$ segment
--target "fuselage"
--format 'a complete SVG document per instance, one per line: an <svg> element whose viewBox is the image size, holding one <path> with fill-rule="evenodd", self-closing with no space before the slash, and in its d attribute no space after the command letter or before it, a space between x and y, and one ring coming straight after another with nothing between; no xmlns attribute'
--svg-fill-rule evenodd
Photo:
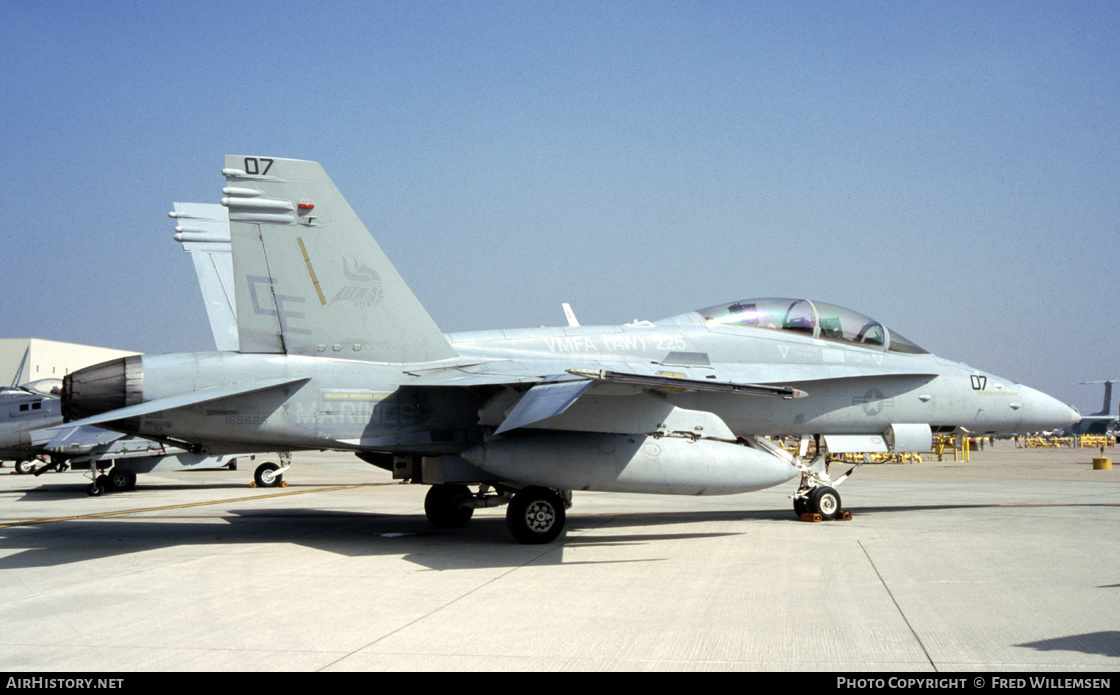
<svg viewBox="0 0 1120 695"><path fill-rule="evenodd" d="M62 423L63 418L59 399L18 389L6 389L0 395L0 459L16 459L27 458L41 453L42 445L52 437L39 428Z"/></svg>
<svg viewBox="0 0 1120 695"><path fill-rule="evenodd" d="M517 393L548 376L568 376L568 369L606 369L720 382L793 386L808 395L790 399L662 388L657 394L679 408L716 413L736 435L880 434L894 423L925 423L935 432L965 431L981 435L1054 429L1077 421L1076 412L1045 394L1003 378L921 351L891 351L882 344L865 344L755 326L715 324L694 312L659 321L621 325L482 331L446 335L459 357L434 363L386 364L325 356L268 355L213 352L142 357L142 402L240 382L277 377L307 378L303 383L137 418L127 425L135 433L198 443L217 454L278 448L331 449L435 455L460 452L484 439L505 413L503 394ZM606 414L640 393L635 387L596 384L566 412L534 425L536 429L609 431Z"/></svg>
<svg viewBox="0 0 1120 695"><path fill-rule="evenodd" d="M528 363L590 366L626 364L633 370L723 382L787 385L807 392L806 398L783 399L691 391L664 394L678 407L715 412L739 435L851 433L881 432L892 423L928 423L935 432L962 429L979 435L1039 431L1078 420L1077 412L1050 396L997 375L924 352L908 353L887 351L877 347L760 328L708 325L694 312L658 322L607 327L573 327L455 334L450 337L460 355L469 360L504 359Z"/></svg>

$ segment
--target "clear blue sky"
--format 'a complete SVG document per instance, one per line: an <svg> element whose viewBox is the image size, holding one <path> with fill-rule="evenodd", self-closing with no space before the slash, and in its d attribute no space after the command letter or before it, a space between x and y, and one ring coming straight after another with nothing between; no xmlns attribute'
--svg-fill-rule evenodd
<svg viewBox="0 0 1120 695"><path fill-rule="evenodd" d="M804 296L850 307L879 319L930 350L1045 390L1087 412L1099 408L1100 390L1077 382L1120 376L1117 257L1120 198L1120 2L1102 2L524 2L67 2L0 0L1 245L7 281L2 336L46 338L152 352L207 350L212 346L190 262L172 239L171 202L218 202L224 153L269 155L320 160L444 331L563 324L560 302L571 302L583 324L652 319L750 296Z"/></svg>

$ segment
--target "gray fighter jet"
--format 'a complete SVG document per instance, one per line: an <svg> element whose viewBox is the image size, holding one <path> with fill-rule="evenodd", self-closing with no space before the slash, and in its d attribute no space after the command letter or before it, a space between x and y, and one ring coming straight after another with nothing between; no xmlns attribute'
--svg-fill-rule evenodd
<svg viewBox="0 0 1120 695"><path fill-rule="evenodd" d="M1078 421L1076 411L1033 388L933 355L875 320L839 306L801 299L766 298L729 302L655 321L612 326L568 326L442 334L318 163L256 156L227 156L223 204L230 212L239 351L126 357L79 371L65 378L62 407L71 421L115 428L210 453L286 449L345 449L403 479L432 486L425 501L428 518L439 527L463 526L476 508L507 504L507 527L520 542L547 543L561 534L573 490L700 495L732 494L768 488L800 476L794 511L833 518L843 513L836 487L852 470L834 479L829 472L830 457L843 452L929 451L933 433L995 434L1055 429ZM769 438L777 434L797 439L797 453L788 453Z"/></svg>

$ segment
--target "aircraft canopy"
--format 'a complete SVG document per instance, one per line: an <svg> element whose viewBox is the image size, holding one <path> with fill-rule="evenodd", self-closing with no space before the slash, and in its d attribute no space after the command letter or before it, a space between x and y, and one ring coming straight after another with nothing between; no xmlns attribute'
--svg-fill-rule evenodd
<svg viewBox="0 0 1120 695"><path fill-rule="evenodd" d="M750 327L789 331L821 339L858 344L871 348L911 354L924 354L928 352L869 317L839 306L802 299L776 298L761 298L744 300L702 309L697 311L709 325Z"/></svg>

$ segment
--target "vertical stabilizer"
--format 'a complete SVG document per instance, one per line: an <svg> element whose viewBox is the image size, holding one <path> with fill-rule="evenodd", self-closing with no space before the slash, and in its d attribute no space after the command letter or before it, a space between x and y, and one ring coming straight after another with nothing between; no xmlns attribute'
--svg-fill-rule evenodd
<svg viewBox="0 0 1120 695"><path fill-rule="evenodd" d="M1102 380L1083 382L1079 382L1083 385L1092 384L1104 384L1104 394L1102 407L1101 411L1093 414L1095 416L1107 416L1112 414L1112 389L1113 385L1120 382L1118 379L1111 379L1107 380Z"/></svg>
<svg viewBox="0 0 1120 695"><path fill-rule="evenodd" d="M226 155L223 173L227 180L222 204L228 208L232 241L237 321L241 352L307 355L404 364L453 358L457 354L319 164L315 162L263 157Z"/></svg>
<svg viewBox="0 0 1120 695"><path fill-rule="evenodd" d="M174 203L174 211L168 215L177 221L174 238L182 244L184 251L190 254L194 265L216 346L219 351L237 351L239 343L235 312L231 248L228 213L224 207L214 204L188 203Z"/></svg>
<svg viewBox="0 0 1120 695"><path fill-rule="evenodd" d="M11 384L11 388L15 388L19 386L24 376L24 371L28 366L31 347L30 345L30 341L28 341L28 346L25 350L18 367L16 370L15 375Z"/></svg>

